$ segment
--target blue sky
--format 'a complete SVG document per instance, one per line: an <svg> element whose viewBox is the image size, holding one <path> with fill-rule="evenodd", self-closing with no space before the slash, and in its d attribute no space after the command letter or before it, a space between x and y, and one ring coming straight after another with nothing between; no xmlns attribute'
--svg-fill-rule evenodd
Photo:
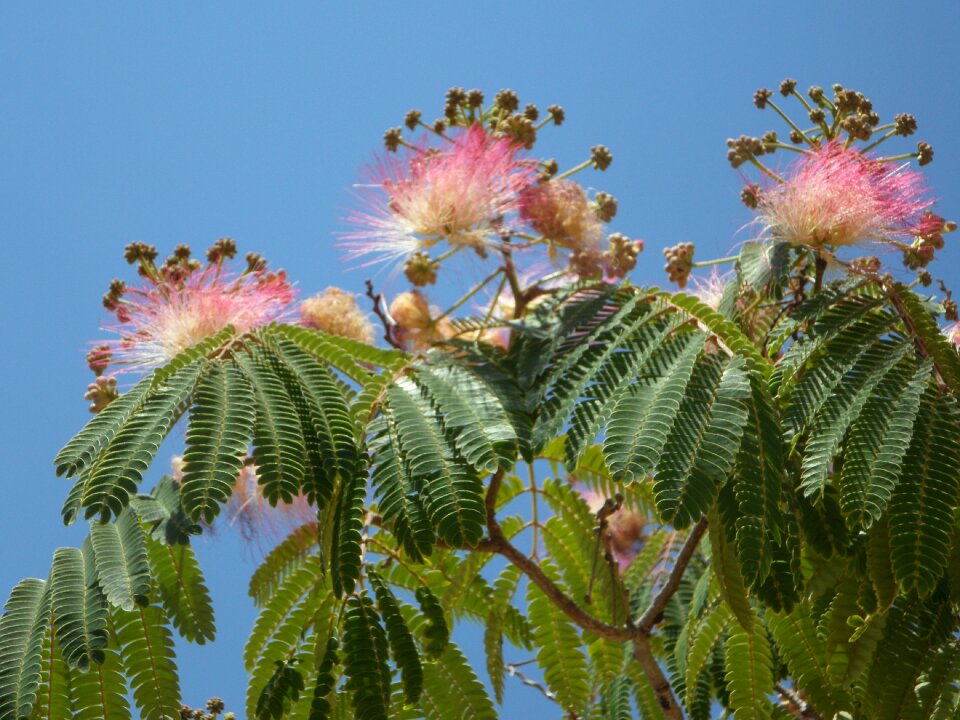
<svg viewBox="0 0 960 720"><path fill-rule="evenodd" d="M661 248L692 239L700 259L729 252L750 217L737 200L742 181L725 161L725 138L780 127L751 104L752 91L792 75L804 87L839 82L864 91L884 118L911 111L921 123L917 137L935 145L936 160L927 171L943 216L960 218L960 97L952 87L960 71L960 3L950 0L776 3L608 2L340 3L6 2L0 5L0 230L6 274L0 288L7 351L2 353L4 500L0 505L0 532L9 549L0 571L0 594L25 575L46 574L54 547L78 543L86 528L62 528L58 511L69 486L53 476L52 459L57 449L89 418L82 395L90 377L83 356L105 318L99 300L111 278L129 276L121 248L135 239L153 243L164 253L183 241L203 250L220 236L232 236L244 252L255 249L289 271L305 296L333 284L360 291L365 274L340 267L332 237L352 199L347 189L380 145L381 133L414 106L435 117L447 87L514 88L525 102L563 104L569 119L562 128L543 132L537 150L568 167L586 157L591 145L603 142L615 153L609 171L580 179L619 198L621 210L612 228L647 241L634 281L663 283ZM239 649L253 616L244 590L257 554L224 536L200 546L216 603L220 638L213 647L182 649L184 699L196 704L215 693L241 709L244 683ZM959 238L949 237L937 271L958 287ZM543 707L533 691L508 683L515 710Z"/></svg>

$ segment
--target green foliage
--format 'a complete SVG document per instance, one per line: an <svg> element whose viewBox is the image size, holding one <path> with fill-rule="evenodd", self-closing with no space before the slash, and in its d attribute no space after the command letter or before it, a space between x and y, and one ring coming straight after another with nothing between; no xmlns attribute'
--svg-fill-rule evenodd
<svg viewBox="0 0 960 720"><path fill-rule="evenodd" d="M585 718L671 717L708 718L716 704L737 718L834 717L855 720L956 717L960 694L957 612L960 605L960 356L937 328L938 306L901 285L858 274L811 291L806 249L755 241L745 245L718 311L691 295L585 281L562 289L536 288L520 318L456 322L463 336L415 356L293 326L274 325L241 335L230 329L181 354L114 401L63 447L55 461L57 473L73 479L62 514L68 524L83 514L92 524L82 549L58 548L46 581L26 579L13 590L0 621L0 718L169 718L180 712L172 632L201 645L215 636L213 605L190 540L217 518L240 473L255 470L268 505L310 501L318 515L272 548L250 580L249 593L259 613L242 654L249 679L245 716L260 719L493 717L526 663L538 664L544 694L568 715ZM140 486L163 441L182 417L185 428L184 473L145 492ZM455 640L463 622L480 623L492 698ZM474 339L497 321L513 338L505 350Z"/></svg>
<svg viewBox="0 0 960 720"><path fill-rule="evenodd" d="M174 660L172 635L167 627L167 619L161 606L149 605L127 610L118 607L111 610L111 621L116 641L120 647L123 672L130 682L134 699L141 717L147 720L166 720L179 712L179 681Z"/></svg>

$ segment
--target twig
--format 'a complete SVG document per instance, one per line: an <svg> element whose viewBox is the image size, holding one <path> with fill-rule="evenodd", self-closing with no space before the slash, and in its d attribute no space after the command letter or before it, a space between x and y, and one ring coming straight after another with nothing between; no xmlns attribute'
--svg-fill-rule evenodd
<svg viewBox="0 0 960 720"><path fill-rule="evenodd" d="M384 340L391 346L399 349L403 349L402 345L395 340L392 330L393 326L389 319L383 310L384 299L382 293L375 293L372 281L368 279L365 281L366 289L366 296L371 299L373 306L373 311L380 320L384 328Z"/></svg>
<svg viewBox="0 0 960 720"><path fill-rule="evenodd" d="M786 701L783 705L784 708L796 717L806 720L822 720L822 717L793 689L787 687L778 682L774 684L775 691Z"/></svg>
<svg viewBox="0 0 960 720"><path fill-rule="evenodd" d="M666 582L654 598L635 626L645 637L662 618L663 612L668 602L679 587L683 574L707 528L707 517L701 517L692 530L680 551Z"/></svg>
<svg viewBox="0 0 960 720"><path fill-rule="evenodd" d="M547 597L552 603L579 626L590 633L615 642L633 642L634 655L648 679L667 720L683 720L683 715L669 682L665 676L649 644L649 635L667 602L679 585L680 579L706 527L706 520L702 519L694 528L679 555L668 580L639 624L618 626L608 624L586 612L560 589L543 571L539 565L509 542L504 535L496 517L497 496L504 477L504 470L500 469L492 477L485 498L485 504L489 540L483 540L484 549L501 554L520 569ZM649 614L654 620L644 623Z"/></svg>

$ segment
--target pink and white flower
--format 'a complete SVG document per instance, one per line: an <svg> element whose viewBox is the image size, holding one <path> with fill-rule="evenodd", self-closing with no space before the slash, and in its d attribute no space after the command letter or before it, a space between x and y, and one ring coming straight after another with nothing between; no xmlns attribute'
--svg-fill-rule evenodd
<svg viewBox="0 0 960 720"><path fill-rule="evenodd" d="M784 182L761 190L756 210L769 236L792 244L817 248L825 246L848 246L871 241L898 241L924 235L934 230L923 213L934 203L928 196L922 174L903 165L894 165L878 161L854 149L833 142L802 156L791 168Z"/></svg>
<svg viewBox="0 0 960 720"><path fill-rule="evenodd" d="M516 209L519 194L535 179L535 164L519 156L520 147L509 138L489 134L479 124L453 137L449 146L437 149L423 147L380 159L370 171L371 185L359 187L368 209L352 213L346 219L358 229L341 236L341 242L352 259L374 254L379 259L398 259L445 241L454 247L471 247L481 251L495 238L504 218Z"/></svg>
<svg viewBox="0 0 960 720"><path fill-rule="evenodd" d="M956 347L960 350L960 322L956 322L944 328L943 332L947 339Z"/></svg>
<svg viewBox="0 0 960 720"><path fill-rule="evenodd" d="M230 326L243 333L265 324L282 319L290 312L295 293L284 272L252 271L237 276L223 270L221 264L212 264L205 268L179 272L145 273L147 281L139 287L124 287L111 305L119 323L109 328L120 337L108 343L110 363L127 369L148 370L162 365L184 350Z"/></svg>

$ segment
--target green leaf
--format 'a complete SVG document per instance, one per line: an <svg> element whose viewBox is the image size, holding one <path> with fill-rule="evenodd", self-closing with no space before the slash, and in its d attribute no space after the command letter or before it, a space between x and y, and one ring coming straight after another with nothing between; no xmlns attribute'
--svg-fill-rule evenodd
<svg viewBox="0 0 960 720"><path fill-rule="evenodd" d="M295 529L280 543L271 550L251 576L249 587L249 594L257 607L263 607L288 577L302 564L309 561L317 547L318 539L318 529L316 523L308 523Z"/></svg>
<svg viewBox="0 0 960 720"><path fill-rule="evenodd" d="M739 269L744 281L757 291L762 290L772 285L779 286L784 280L789 269L788 263L792 246L786 242L763 240L744 242L737 261Z"/></svg>
<svg viewBox="0 0 960 720"><path fill-rule="evenodd" d="M894 299L894 305L901 314L910 324L910 328L934 363L939 374L952 391L954 397L960 397L960 359L954 346L947 340L934 320L924 306L918 296L900 283L896 283L891 294Z"/></svg>
<svg viewBox="0 0 960 720"><path fill-rule="evenodd" d="M265 352L257 350L249 355L239 355L235 358L250 382L253 391L256 414L253 436L253 455L264 497L274 506L279 502L290 504L300 491L304 480L306 450L302 431L294 403L282 381L277 360Z"/></svg>
<svg viewBox="0 0 960 720"><path fill-rule="evenodd" d="M742 438L737 461L737 470L731 478L730 487L736 502L736 548L744 580L749 585L757 585L765 578L772 560L773 544L779 543L785 522L780 504L785 472L785 463L780 426L766 383L751 374L751 400L748 421Z"/></svg>
<svg viewBox="0 0 960 720"><path fill-rule="evenodd" d="M154 488L149 495L140 494L131 499L131 506L139 518L147 527L147 533L153 538L172 545L189 543L192 537L201 533L201 527L189 519L181 507L179 485L169 476L164 476Z"/></svg>
<svg viewBox="0 0 960 720"><path fill-rule="evenodd" d="M707 664L712 658L714 649L720 645L723 634L733 619L727 603L720 602L711 606L697 626L691 642L685 659L686 665L686 674L685 678L686 694L685 705L689 708L694 704L699 678L705 672Z"/></svg>
<svg viewBox="0 0 960 720"><path fill-rule="evenodd" d="M810 696L812 704L822 713L832 717L836 712L850 708L850 700L842 689L835 687L829 673L824 642L818 634L809 614L811 610L804 604L799 604L789 613L775 614L771 613L766 616L767 624L776 642L777 647L798 687L802 688Z"/></svg>
<svg viewBox="0 0 960 720"><path fill-rule="evenodd" d="M87 672L74 674L71 688L74 714L73 720L130 720L131 716L128 700L127 684L123 673L118 650L109 647L104 649L104 660L100 663L94 663Z"/></svg>
<svg viewBox="0 0 960 720"><path fill-rule="evenodd" d="M233 363L209 363L201 377L193 397L184 455L184 472L181 487L181 501L188 516L194 521L213 522L221 507L231 496L236 479L242 468L254 420L253 393L245 377Z"/></svg>
<svg viewBox="0 0 960 720"><path fill-rule="evenodd" d="M408 379L400 378L387 392L388 402L396 417L398 434L404 458L409 472L422 487L421 496L432 525L441 538L454 547L474 546L484 533L485 511L483 505L483 485L471 469L456 456L446 441L435 412L419 396L418 388Z"/></svg>
<svg viewBox="0 0 960 720"><path fill-rule="evenodd" d="M423 685L423 671L418 651L412 635L401 614L397 600L382 579L372 568L368 566L367 575L376 594L378 607L386 629L392 656L401 673L406 702L412 704L418 701Z"/></svg>
<svg viewBox="0 0 960 720"><path fill-rule="evenodd" d="M385 407L376 424L371 426L374 436L370 441L373 457L372 485L382 516L384 526L390 529L408 554L415 559L420 559L432 553L436 535L427 516L420 494L423 483L409 472L400 445L396 419L391 408Z"/></svg>
<svg viewBox="0 0 960 720"><path fill-rule="evenodd" d="M851 530L868 529L879 519L886 508L903 468L903 459L910 445L915 420L920 408L920 399L928 384L933 365L925 363L918 368L898 368L891 372L875 397L870 400L851 429L849 439L845 445L844 459L839 482L841 508Z"/></svg>
<svg viewBox="0 0 960 720"><path fill-rule="evenodd" d="M90 535L94 563L99 581L109 603L131 612L136 605L145 605L149 602L150 578L144 533L134 513L128 510L121 513L116 523L102 523L91 526Z"/></svg>
<svg viewBox="0 0 960 720"><path fill-rule="evenodd" d="M121 646L121 658L125 675L130 683L133 696L143 720L168 720L177 716L180 708L180 687L174 657L173 642L164 613L160 607L153 605L127 610L116 607L112 610L114 633Z"/></svg>
<svg viewBox="0 0 960 720"><path fill-rule="evenodd" d="M318 588L320 577L319 563L309 562L299 565L295 570L285 577L283 582L271 596L265 606L258 615L253 628L248 637L243 652L243 660L247 671L253 672L271 640L283 627L291 613L300 608L299 613L301 617L307 617L310 613L309 608L302 608L302 604L307 601ZM329 591L321 593L320 598L329 595ZM320 602L318 597L314 602Z"/></svg>
<svg viewBox="0 0 960 720"><path fill-rule="evenodd" d="M29 715L34 705L41 677L41 667L44 639L48 632L50 620L50 595L45 581L31 578L20 581L13 589L4 607L4 613L0 620L0 719L5 720L15 720Z"/></svg>
<svg viewBox="0 0 960 720"><path fill-rule="evenodd" d="M678 415L682 399L693 374L695 363L702 349L704 339L698 334L688 334L677 340L679 349L674 360L654 389L648 401L633 393L622 396L612 414L604 444L604 453L613 476L628 482L640 481L652 470L658 460Z"/></svg>
<svg viewBox="0 0 960 720"><path fill-rule="evenodd" d="M254 716L254 720L280 720L285 717L289 702L297 700L305 688L303 676L295 663L278 660L274 662L277 668L264 687L258 699Z"/></svg>
<svg viewBox="0 0 960 720"><path fill-rule="evenodd" d="M165 437L178 418L181 408L190 396L201 370L201 362L195 362L184 367L163 383L154 387L150 395L127 421L95 462L84 471L81 502L87 518L99 517L102 522L120 515L137 489Z"/></svg>
<svg viewBox="0 0 960 720"><path fill-rule="evenodd" d="M537 661L544 674L545 683L556 696L557 700L567 712L580 714L586 706L590 697L590 685L587 661L580 647L581 641L576 626L536 585L530 582L527 593L528 615L534 630L534 643L537 648ZM540 565L552 580L558 581L556 569L548 559Z"/></svg>
<svg viewBox="0 0 960 720"><path fill-rule="evenodd" d="M430 720L445 720L453 714L458 717L482 720L496 720L497 714L490 698L465 657L456 645L449 643L444 648L443 652L436 662L429 662L424 665L424 685L421 703L424 717Z"/></svg>
<svg viewBox="0 0 960 720"><path fill-rule="evenodd" d="M925 596L935 588L946 567L951 545L955 514L960 494L960 413L953 398L941 394L931 386L927 393L910 448L906 454L900 480L891 497L889 513L890 546L895 574L904 593L913 591Z"/></svg>
<svg viewBox="0 0 960 720"><path fill-rule="evenodd" d="M769 698L773 685L770 648L767 636L762 632L751 633L735 627L731 632L726 642L726 653L727 681L729 688L731 705L737 719L768 720L773 710Z"/></svg>
<svg viewBox="0 0 960 720"><path fill-rule="evenodd" d="M71 669L61 655L53 633L48 633L45 637L41 658L41 677L37 693L37 701L30 716L30 720L65 720L74 718L70 694L76 671Z"/></svg>
<svg viewBox="0 0 960 720"><path fill-rule="evenodd" d="M310 709L309 720L327 720L331 715L331 705L329 701L329 697L336 683L335 667L338 662L338 653L339 643L336 636L331 636L328 641L319 666Z"/></svg>
<svg viewBox="0 0 960 720"><path fill-rule="evenodd" d="M344 650L343 665L347 680L344 688L351 692L352 704L359 720L386 720L391 696L391 675L388 663L388 647L387 638L373 603L367 596L350 596L347 601L347 609L344 621Z"/></svg>
<svg viewBox="0 0 960 720"><path fill-rule="evenodd" d="M505 466L512 465L516 454L516 435L506 413L495 396L479 379L456 364L442 359L442 355L436 354L428 357L428 363L417 367L416 380L428 393L437 410L443 426L451 441L465 460L478 472L493 473L499 465L501 455L505 460Z"/></svg>
<svg viewBox="0 0 960 720"><path fill-rule="evenodd" d="M356 431L350 408L340 385L327 369L317 363L313 357L289 340L277 339L272 345L291 374L296 390L295 397L301 397L306 407L301 410L301 420L308 438L308 450L311 454L313 477L308 490L317 500L318 507L322 508L331 497L337 480L353 476L358 470L361 448L356 437Z"/></svg>
<svg viewBox="0 0 960 720"><path fill-rule="evenodd" d="M95 585L95 577L87 577L83 553L76 548L59 548L55 551L49 579L49 589L57 644L56 651L68 665L86 671L92 662L103 662L103 649L107 645L105 600L102 593Z"/></svg>
<svg viewBox="0 0 960 720"><path fill-rule="evenodd" d="M419 603L421 612L426 620L422 630L423 647L428 656L435 658L439 657L448 643L450 638L449 628L442 607L433 592L426 586L416 588L415 595Z"/></svg>
<svg viewBox="0 0 960 720"><path fill-rule="evenodd" d="M802 459L801 488L807 497L821 499L836 455L847 432L853 422L861 413L877 388L911 348L907 343L880 340L864 353L840 382L832 394L824 401L812 422L809 438L806 443Z"/></svg>
<svg viewBox="0 0 960 720"><path fill-rule="evenodd" d="M681 293L659 292L658 297L668 304L681 310L698 321L700 325L713 334L716 338L729 353L744 358L748 369L759 373L766 378L770 373L770 365L756 349L754 344L740 329L737 325L712 308L701 301L698 297Z"/></svg>
<svg viewBox="0 0 960 720"><path fill-rule="evenodd" d="M303 350L328 363L355 381L361 384L365 383L373 374L367 366L371 365L397 371L409 362L409 356L401 351L381 349L355 340L310 329L287 325L280 325L269 329L269 335L284 336Z"/></svg>
<svg viewBox="0 0 960 720"><path fill-rule="evenodd" d="M186 640L200 644L215 640L214 612L208 589L191 545L169 545L148 537L147 549L153 577L163 606L174 626Z"/></svg>
<svg viewBox="0 0 960 720"><path fill-rule="evenodd" d="M339 510L336 514L331 561L331 572L334 588L338 596L344 593L352 593L360 575L363 549L361 545L363 525L364 501L366 494L365 476L359 474L354 477L344 479L340 487Z"/></svg>
<svg viewBox="0 0 960 720"><path fill-rule="evenodd" d="M143 400L152 388L153 378L152 374L141 380L131 389L112 402L87 423L84 428L61 449L55 460L56 472L58 476L74 477L80 474L93 463L110 443L129 418L138 410Z"/></svg>

